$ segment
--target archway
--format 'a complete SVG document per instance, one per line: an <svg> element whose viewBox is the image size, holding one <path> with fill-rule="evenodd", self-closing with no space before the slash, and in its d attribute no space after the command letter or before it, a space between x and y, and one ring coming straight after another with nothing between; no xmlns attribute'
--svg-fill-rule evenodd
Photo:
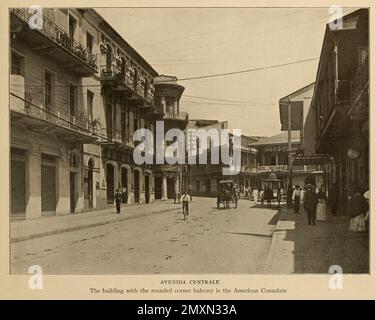
<svg viewBox="0 0 375 320"><path fill-rule="evenodd" d="M93 179L93 172L95 165L93 157L92 159L91 157L88 163L88 170L87 183L87 187L88 205L89 209L92 209L93 207L94 186Z"/></svg>
<svg viewBox="0 0 375 320"><path fill-rule="evenodd" d="M113 164L109 163L107 163L106 168L106 173L107 195L107 204L113 204L114 202L115 181L115 168Z"/></svg>
<svg viewBox="0 0 375 320"><path fill-rule="evenodd" d="M128 168L124 166L122 166L121 169L121 185L123 189L123 191L125 187L125 192L123 196L122 203L128 203L129 190L130 174L130 168Z"/></svg>
<svg viewBox="0 0 375 320"><path fill-rule="evenodd" d="M175 190L175 177L168 177L167 180L167 197L168 199L172 199L174 198Z"/></svg>
<svg viewBox="0 0 375 320"><path fill-rule="evenodd" d="M140 171L138 169L134 169L134 201L137 203L141 202L140 201Z"/></svg>
<svg viewBox="0 0 375 320"><path fill-rule="evenodd" d="M160 176L156 176L154 179L154 185L155 195L155 199L162 199L162 177Z"/></svg>

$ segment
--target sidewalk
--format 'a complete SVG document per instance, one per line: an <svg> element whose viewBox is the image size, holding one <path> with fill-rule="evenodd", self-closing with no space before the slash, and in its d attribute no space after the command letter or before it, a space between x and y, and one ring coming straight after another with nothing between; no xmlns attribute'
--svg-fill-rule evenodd
<svg viewBox="0 0 375 320"><path fill-rule="evenodd" d="M294 214L292 209L287 209L284 205L281 210L279 219L274 232L268 257L266 263L265 272L269 274L318 273L328 273L330 265L338 265L342 267L344 273L369 273L369 237L367 232L363 233L353 233L348 230L349 222L348 218L343 216L336 216L328 215L328 221L324 222L318 222L316 226L311 226L307 224L307 216L302 207L299 214Z"/></svg>
<svg viewBox="0 0 375 320"><path fill-rule="evenodd" d="M39 237L87 228L93 227L144 216L178 210L181 206L178 204L173 204L173 199L165 202L157 201L150 204L132 205L128 205L122 206L121 214L117 214L115 208L113 208L97 211L93 211L82 213L78 213L56 216L43 217L29 220L18 220L10 222L10 233L11 243L22 241Z"/></svg>

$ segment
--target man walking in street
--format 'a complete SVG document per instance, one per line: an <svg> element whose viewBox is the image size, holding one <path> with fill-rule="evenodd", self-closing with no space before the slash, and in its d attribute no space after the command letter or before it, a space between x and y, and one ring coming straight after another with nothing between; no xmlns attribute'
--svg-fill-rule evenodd
<svg viewBox="0 0 375 320"><path fill-rule="evenodd" d="M181 204L182 202L182 206L184 217L184 218L189 215L189 203L191 200L190 196L189 195L186 190L185 191L180 200Z"/></svg>
<svg viewBox="0 0 375 320"><path fill-rule="evenodd" d="M318 201L317 195L313 189L313 187L311 184L307 184L306 187L306 191L304 194L304 201L303 206L305 210L307 213L308 220L308 224L311 225L311 224L316 225L316 212Z"/></svg>
<svg viewBox="0 0 375 320"><path fill-rule="evenodd" d="M123 197L122 192L120 192L120 189L117 189L115 195L115 200L116 210L118 214L120 213L121 209L121 205Z"/></svg>
<svg viewBox="0 0 375 320"><path fill-rule="evenodd" d="M299 186L297 184L294 190L292 195L292 199L294 203L294 213L299 213L299 209L301 196L301 190Z"/></svg>

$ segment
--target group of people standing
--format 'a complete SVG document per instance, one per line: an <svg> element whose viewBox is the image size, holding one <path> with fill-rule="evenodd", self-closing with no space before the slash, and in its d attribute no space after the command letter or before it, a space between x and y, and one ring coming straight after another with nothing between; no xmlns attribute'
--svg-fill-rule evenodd
<svg viewBox="0 0 375 320"><path fill-rule="evenodd" d="M299 186L295 186L292 192L292 198L294 209L294 213L299 214L300 203L303 202L303 207L307 214L309 225L316 225L317 221L327 221L327 197L322 185L317 193L316 193L312 184L307 184L304 189ZM353 190L352 195L348 196L348 201L346 205L349 212L350 219L349 230L356 232L366 231L367 229L366 225L369 217L369 191L362 193L362 189L359 187L354 187ZM330 205L332 214L335 215L337 211L337 194L333 193Z"/></svg>

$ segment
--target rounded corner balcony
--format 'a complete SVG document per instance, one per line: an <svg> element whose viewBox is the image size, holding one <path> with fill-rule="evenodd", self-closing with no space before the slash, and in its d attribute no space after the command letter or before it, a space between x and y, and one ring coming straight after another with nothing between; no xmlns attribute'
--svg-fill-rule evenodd
<svg viewBox="0 0 375 320"><path fill-rule="evenodd" d="M11 39L24 42L35 52L40 52L45 55L58 62L60 66L69 72L75 73L81 76L90 76L97 73L97 55L92 53L80 43L71 37L63 30L53 22L43 15L41 17L43 23L41 28L30 28L29 23L32 16L40 13L34 12L29 12L28 8L12 8L10 11L10 30L12 34Z"/></svg>
<svg viewBox="0 0 375 320"><path fill-rule="evenodd" d="M132 69L125 66L112 63L113 64L100 65L100 77L101 85L110 87L111 90L124 92L128 95L128 99L131 100L138 101L142 105L146 107L152 107L154 104L154 86L141 77L137 77L137 75Z"/></svg>
<svg viewBox="0 0 375 320"><path fill-rule="evenodd" d="M154 78L155 91L156 90L158 95L163 96L172 96L178 99L180 98L182 94L185 89L185 87L177 83L177 77L164 75L160 75Z"/></svg>

